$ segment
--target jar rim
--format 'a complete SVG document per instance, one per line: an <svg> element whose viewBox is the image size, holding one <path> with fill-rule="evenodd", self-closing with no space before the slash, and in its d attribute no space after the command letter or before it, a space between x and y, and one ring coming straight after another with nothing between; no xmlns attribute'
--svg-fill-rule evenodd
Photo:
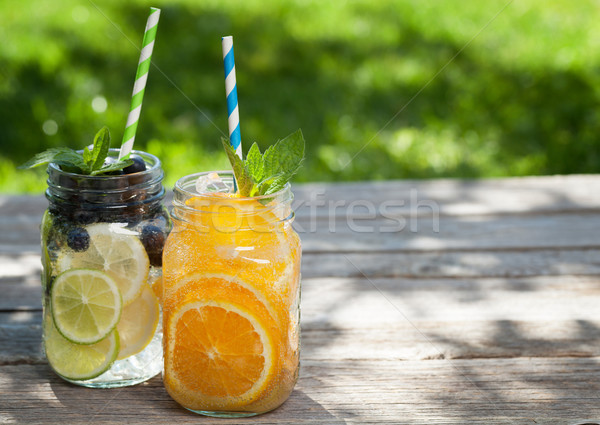
<svg viewBox="0 0 600 425"><path fill-rule="evenodd" d="M182 185L185 183L192 181L197 181L200 177L212 174L216 174L220 176L225 176L235 178L232 170L218 170L214 171L207 171L190 174L180 178L175 182L174 191L178 191L188 196L201 197L210 197L210 194L216 192L225 193L229 193L231 192L213 191L208 191L200 192L196 190L192 192ZM254 196L243 197L241 196L233 198L237 201L254 200L260 200L280 198L286 193L291 191L291 183L286 183L282 189L271 194Z"/></svg>
<svg viewBox="0 0 600 425"><path fill-rule="evenodd" d="M136 150L132 150L131 154L139 155L149 167L142 171L124 175L88 175L69 172L61 169L59 165L53 162L48 164L48 172L52 171L58 173L67 177L82 178L93 180L107 180L111 179L114 180L126 178L129 176L133 176L147 174L154 172L157 169L161 169L161 162L159 158L154 155L144 151ZM120 152L120 149L114 148L110 148L108 157L115 157L115 155L110 155L111 153L115 154ZM83 152L80 150L76 152ZM148 158L151 161L147 161Z"/></svg>
<svg viewBox="0 0 600 425"><path fill-rule="evenodd" d="M153 203L162 201L166 193L162 182L164 175L160 160L154 155L141 151L132 152L146 163L146 169L135 173L98 176L94 176L74 173L62 170L58 164L54 163L49 164L47 170L48 177L47 182L46 196L50 203L60 208L101 209L118 209L127 208L134 205L149 205ZM109 149L109 155L114 158L118 155L119 149Z"/></svg>
<svg viewBox="0 0 600 425"><path fill-rule="evenodd" d="M281 190L271 194L252 197L228 197L224 200L219 200L210 194L221 193L232 193L234 173L231 169L223 171L205 171L184 176L177 181L174 188L173 206L172 217L188 222L191 217L198 216L225 214L247 217L260 214L265 211L271 211L273 215L273 220L268 222L291 222L294 218L294 213L291 207L293 196L289 182ZM213 210L209 207L216 201L219 205L222 201L230 205L237 205L249 200L256 201L263 206L259 209L253 208L231 211ZM220 178L215 180L220 186L213 190L200 191L197 187L198 178L215 173ZM188 203L192 199L200 200L200 202Z"/></svg>

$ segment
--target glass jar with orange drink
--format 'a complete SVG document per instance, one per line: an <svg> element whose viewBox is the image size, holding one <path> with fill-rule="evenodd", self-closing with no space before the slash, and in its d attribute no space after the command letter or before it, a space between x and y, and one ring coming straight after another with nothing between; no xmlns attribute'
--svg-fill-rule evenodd
<svg viewBox="0 0 600 425"><path fill-rule="evenodd" d="M191 174L179 180L174 189L173 230L166 242L163 259L164 384L171 397L186 408L201 414L226 417L249 416L269 411L281 405L290 395L298 376L299 350L300 239L291 226L294 215L291 209L292 194L289 183L274 194L244 198L234 191L234 178L231 172Z"/></svg>

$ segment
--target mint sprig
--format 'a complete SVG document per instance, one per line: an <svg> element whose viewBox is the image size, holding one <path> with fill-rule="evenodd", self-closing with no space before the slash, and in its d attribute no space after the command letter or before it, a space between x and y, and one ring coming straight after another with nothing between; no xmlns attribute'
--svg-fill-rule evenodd
<svg viewBox="0 0 600 425"><path fill-rule="evenodd" d="M241 196L256 196L273 194L283 189L285 185L299 169L304 158L305 142L300 129L269 147L262 155L257 144L253 143L249 150L245 161L237 156L227 139L222 140L226 152L232 166L238 187Z"/></svg>
<svg viewBox="0 0 600 425"><path fill-rule="evenodd" d="M39 153L17 168L22 169L27 169L50 163L56 163L62 170L73 173L79 174L96 176L123 169L134 162L130 159L120 160L114 163L104 164L109 152L110 146L110 134L107 127L102 127L95 136L91 152L87 145L81 154L70 148L63 147L59 148L51 148L43 152Z"/></svg>
<svg viewBox="0 0 600 425"><path fill-rule="evenodd" d="M244 161L245 160L240 159L227 139L222 138L222 142L232 167L239 191L242 196L251 196L252 189L254 186L254 182Z"/></svg>

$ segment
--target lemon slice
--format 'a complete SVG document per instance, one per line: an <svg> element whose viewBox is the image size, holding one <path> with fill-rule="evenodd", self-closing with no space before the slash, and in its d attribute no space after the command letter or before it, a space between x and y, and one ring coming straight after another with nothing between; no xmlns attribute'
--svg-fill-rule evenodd
<svg viewBox="0 0 600 425"><path fill-rule="evenodd" d="M105 338L97 343L89 345L76 344L69 341L62 336L57 330L50 315L47 315L45 323L46 328L45 335L45 348L46 356L52 368L60 375L71 380L85 380L94 378L100 375L109 369L116 358L119 350L119 340L118 333L115 329Z"/></svg>
<svg viewBox="0 0 600 425"><path fill-rule="evenodd" d="M128 304L139 296L146 282L149 271L149 260L143 245L135 233L128 230L118 223L98 223L85 227L90 237L90 244L87 250L80 252L69 250L64 251L58 260L59 271L64 271L74 268L86 268L104 271L114 279L120 289L124 305Z"/></svg>
<svg viewBox="0 0 600 425"><path fill-rule="evenodd" d="M86 269L72 269L59 275L54 282L51 293L51 302L53 318L58 331L69 341L80 344L93 344L103 339L114 329L120 318L122 306L121 296L117 285L113 279L105 273L96 270Z"/></svg>
<svg viewBox="0 0 600 425"><path fill-rule="evenodd" d="M158 300L150 286L145 285L140 296L127 306L123 310L121 317L117 326L120 338L120 350L118 356L118 360L120 360L138 353L144 349L151 341L157 328L159 320L159 305Z"/></svg>

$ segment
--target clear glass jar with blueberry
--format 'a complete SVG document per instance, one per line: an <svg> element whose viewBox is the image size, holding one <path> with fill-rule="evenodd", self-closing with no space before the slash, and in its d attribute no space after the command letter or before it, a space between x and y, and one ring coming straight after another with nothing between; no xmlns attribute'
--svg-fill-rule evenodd
<svg viewBox="0 0 600 425"><path fill-rule="evenodd" d="M163 201L165 190L162 184L163 173L159 159L145 152L134 151L131 156L133 164L110 175L92 176L65 172L55 162L48 165L48 188L45 194L50 203L41 224L43 305L44 309L43 333L46 356L52 369L64 379L82 386L107 388L132 385L149 379L162 371L162 339L160 299L162 295L162 252L164 243L172 225ZM119 151L113 148L106 161L114 161Z"/></svg>

